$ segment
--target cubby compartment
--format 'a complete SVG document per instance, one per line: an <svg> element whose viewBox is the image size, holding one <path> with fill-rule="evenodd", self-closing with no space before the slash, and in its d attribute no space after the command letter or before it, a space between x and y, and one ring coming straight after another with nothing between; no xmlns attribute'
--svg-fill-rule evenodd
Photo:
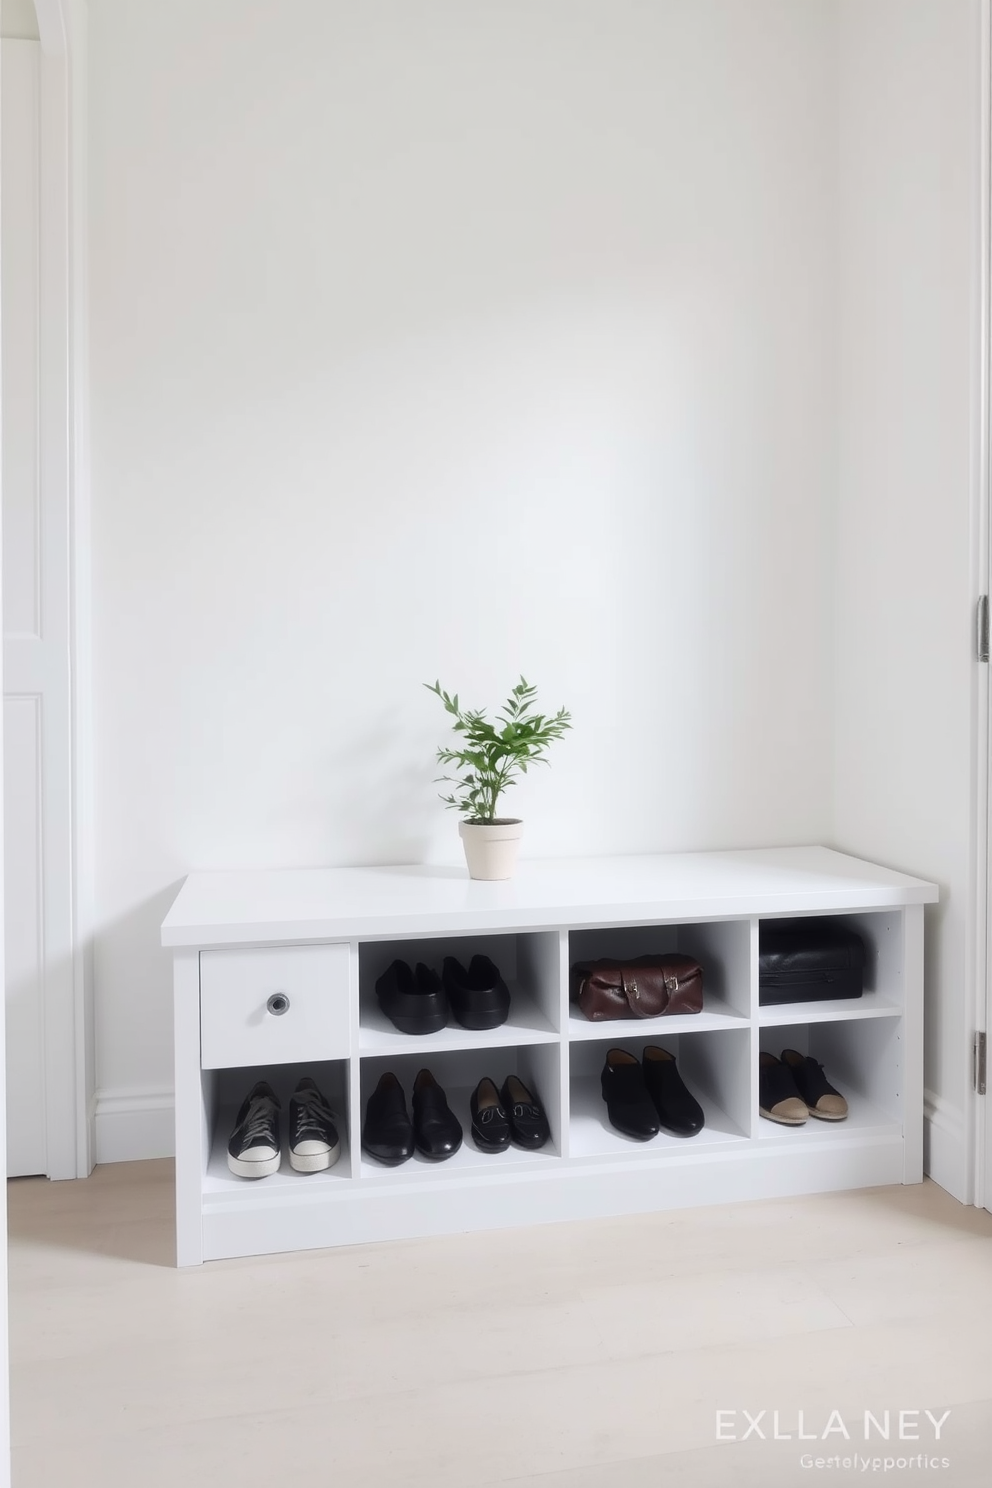
<svg viewBox="0 0 992 1488"><path fill-rule="evenodd" d="M638 1020L636 1024L672 1036L682 1032L739 1028L751 1015L751 927L747 919L585 929L569 933L567 953L569 969L578 962L607 958L625 960L651 954L679 953L696 958L703 970L703 1010L699 1013ZM570 1040L591 1040L612 1039L616 1028L628 1029L628 1020L594 1022L585 1017L577 1003L568 1002L568 1035Z"/></svg>
<svg viewBox="0 0 992 1488"><path fill-rule="evenodd" d="M291 1192L317 1191L328 1182L337 1186L353 1177L349 1129L349 1061L343 1060L206 1070L202 1073L203 1104L209 1135L207 1166L203 1185L204 1195L251 1199ZM260 1179L244 1179L230 1172L227 1160L227 1145L234 1128L237 1111L256 1083L265 1080L281 1102L280 1125L282 1161L278 1172ZM305 1076L312 1078L331 1105L341 1143L340 1157L332 1167L320 1173L301 1174L290 1166L288 1150L289 1101L299 1081Z"/></svg>
<svg viewBox="0 0 992 1488"><path fill-rule="evenodd" d="M758 1049L780 1058L783 1050L791 1049L821 1062L826 1079L848 1101L849 1113L844 1121L832 1122L810 1117L803 1127L785 1127L764 1117L758 1118L757 1132L760 1139L808 1143L902 1134L905 1104L904 1083L904 1031L902 1020L887 1017L786 1024L760 1028Z"/></svg>
<svg viewBox="0 0 992 1488"><path fill-rule="evenodd" d="M825 1022L841 1019L898 1018L903 1011L905 1003L904 967L905 959L903 916L897 911L815 916L848 929L860 935L865 947L865 958L863 993L861 997L768 1005L759 1005L759 1019L762 1025L774 1025ZM784 917L763 917L758 928L760 953L761 925L780 923Z"/></svg>
<svg viewBox="0 0 992 1488"><path fill-rule="evenodd" d="M613 1024L614 1035L608 1043L579 1042L569 1050L569 1158L596 1159L623 1156L656 1158L662 1154L688 1158L709 1148L746 1144L752 1123L750 1049L751 1032L747 1026L682 1032L654 1029L649 1036L633 1036L631 1024ZM641 1059L645 1045L656 1044L675 1056L682 1079L703 1108L706 1123L701 1131L688 1139L663 1132L643 1143L622 1134L611 1125L601 1087L601 1074L609 1048L619 1047Z"/></svg>
<svg viewBox="0 0 992 1488"><path fill-rule="evenodd" d="M385 1072L395 1074L403 1088L408 1113L413 1116L412 1088L419 1069L428 1068L442 1089L463 1130L462 1146L453 1156L442 1161L425 1160L419 1153L395 1168L386 1167L362 1151L360 1171L363 1183L401 1184L413 1180L441 1180L500 1174L522 1167L543 1168L560 1157L562 1124L559 1052L557 1044L535 1044L516 1046L498 1044L490 1048L444 1049L394 1055L365 1057L361 1061L361 1119L364 1127L368 1099ZM502 1153L481 1153L472 1142L470 1097L481 1079L487 1075L500 1088L509 1074L516 1074L545 1109L551 1130L550 1142L534 1153L512 1145Z"/></svg>
<svg viewBox="0 0 992 1488"><path fill-rule="evenodd" d="M367 942L359 947L359 1051L364 1055L431 1052L479 1047L513 1046L558 1041L562 999L558 932L538 932ZM466 967L476 953L487 956L495 963L511 994L508 1021L491 1030L477 1031L463 1029L451 1015L446 1029L420 1036L402 1034L382 1012L375 990L376 981L394 960L406 961L412 968L419 961L441 974L445 956L455 957Z"/></svg>

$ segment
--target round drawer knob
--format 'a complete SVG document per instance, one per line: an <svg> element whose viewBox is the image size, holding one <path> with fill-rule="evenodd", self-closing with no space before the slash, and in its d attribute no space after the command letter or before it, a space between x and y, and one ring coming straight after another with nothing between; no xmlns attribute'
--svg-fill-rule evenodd
<svg viewBox="0 0 992 1488"><path fill-rule="evenodd" d="M278 1016L288 1012L290 1005L290 1001L288 995L280 992L271 994L267 1001L267 1011L272 1014Z"/></svg>

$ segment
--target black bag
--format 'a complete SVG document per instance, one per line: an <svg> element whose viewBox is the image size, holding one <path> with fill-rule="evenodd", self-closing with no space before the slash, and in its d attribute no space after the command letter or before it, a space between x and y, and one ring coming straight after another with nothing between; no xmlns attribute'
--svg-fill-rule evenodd
<svg viewBox="0 0 992 1488"><path fill-rule="evenodd" d="M759 1004L764 1006L798 1002L860 997L862 993L865 958L864 943L856 933L829 920L808 919L766 922L759 925Z"/></svg>

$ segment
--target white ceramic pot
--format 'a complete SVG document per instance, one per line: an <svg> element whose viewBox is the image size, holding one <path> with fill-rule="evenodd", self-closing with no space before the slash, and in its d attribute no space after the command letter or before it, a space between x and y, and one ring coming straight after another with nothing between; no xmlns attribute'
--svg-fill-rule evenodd
<svg viewBox="0 0 992 1488"><path fill-rule="evenodd" d="M523 830L523 822L516 818L483 823L459 822L459 833L463 842L470 878L478 880L496 881L511 879L516 863L518 846Z"/></svg>

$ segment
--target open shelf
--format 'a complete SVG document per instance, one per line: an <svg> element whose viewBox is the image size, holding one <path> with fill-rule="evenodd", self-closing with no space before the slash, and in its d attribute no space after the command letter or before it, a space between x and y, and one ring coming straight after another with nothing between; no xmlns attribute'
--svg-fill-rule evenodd
<svg viewBox="0 0 992 1488"><path fill-rule="evenodd" d="M464 1142L452 1157L439 1162L428 1160L417 1154L408 1161L396 1167L386 1167L362 1151L361 1156L361 1184L393 1186L407 1182L430 1182L486 1175L498 1176L513 1171L546 1169L548 1164L559 1162L559 1153L552 1140L536 1152L529 1152L511 1145L506 1151L494 1154L482 1153L474 1146L470 1132L471 1116L469 1103L474 1087L445 1088L449 1107L462 1125Z"/></svg>
<svg viewBox="0 0 992 1488"><path fill-rule="evenodd" d="M628 960L648 955L682 954L697 960L702 968L704 1012L690 1017L691 1022L711 1011L716 1017L748 1017L750 1013L750 922L745 919L718 919L710 922L608 926L573 930L568 937L569 969L577 963L605 958Z"/></svg>
<svg viewBox="0 0 992 1488"><path fill-rule="evenodd" d="M848 1117L842 1122L829 1122L810 1117L803 1127L786 1127L762 1117L757 1120L758 1139L764 1143L779 1141L786 1145L799 1144L805 1147L826 1143L871 1138L902 1137L902 1125L862 1096L843 1090L849 1109Z"/></svg>
<svg viewBox="0 0 992 1488"><path fill-rule="evenodd" d="M657 1038L685 1033L748 1027L748 1018L719 998L704 994L704 1008L697 1014L662 1015L656 1018L594 1021L587 1019L576 1003L570 1003L567 1029L569 1041L604 1040L616 1040L631 1036Z"/></svg>
<svg viewBox="0 0 992 1488"><path fill-rule="evenodd" d="M389 1056L410 1053L433 1053L442 1051L556 1042L559 1036L548 1018L531 995L516 984L508 984L511 998L509 1014L506 1022L491 1030L466 1030L453 1021L436 1033L421 1035L408 1035L399 1031L383 1013L373 989L363 993L361 998L358 1047L361 1055Z"/></svg>
<svg viewBox="0 0 992 1488"><path fill-rule="evenodd" d="M324 1185L331 1184L338 1186L351 1181L351 1166L348 1140L343 1119L336 1122L341 1142L340 1156L334 1166L321 1173L297 1173L290 1165L288 1153L284 1144L280 1171L263 1178L240 1178L230 1171L227 1160L227 1144L234 1127L238 1107L232 1106L219 1112L214 1126L206 1172L203 1181L203 1194L218 1198L230 1198L248 1201L273 1198L280 1193L301 1196L307 1189L316 1194Z"/></svg>
<svg viewBox="0 0 992 1488"><path fill-rule="evenodd" d="M574 1079L571 1084L569 1136L569 1157L576 1160L624 1157L638 1158L665 1155L690 1157L708 1149L730 1145L746 1146L746 1135L717 1104L694 1088L693 1092L704 1110L705 1126L693 1137L681 1138L662 1131L654 1138L642 1142L625 1136L610 1125L598 1077Z"/></svg>
<svg viewBox="0 0 992 1488"><path fill-rule="evenodd" d="M850 913L826 916L813 916L811 920L847 929L859 936L864 947L863 992L861 998L842 998L769 1005L761 1005L759 976L759 1022L761 1026L852 1020L880 1017L899 1017L904 1011L904 950L901 915L896 911L875 911L868 913ZM763 918L759 923L759 946L763 926L771 929L786 922L781 916L773 920ZM796 917L801 924L807 917Z"/></svg>
<svg viewBox="0 0 992 1488"><path fill-rule="evenodd" d="M436 1049L427 1061L420 1046L395 1058L378 1055L362 1059L360 1067L360 1119L363 1130L369 1099L384 1072L394 1073L403 1089L407 1112L413 1116L413 1087L419 1068L428 1068L442 1089L463 1130L463 1145L455 1155L438 1163L416 1156L395 1168L387 1168L362 1151L360 1159L362 1180L395 1185L406 1177L413 1181L444 1181L452 1175L478 1169L479 1174L533 1166L546 1167L550 1159L559 1159L561 1130L559 1045L524 1043L516 1047L506 1046ZM505 1152L492 1154L478 1152L471 1138L470 1098L483 1076L493 1080L498 1090L510 1073L519 1077L546 1111L551 1133L549 1142L535 1153L512 1146Z"/></svg>
<svg viewBox="0 0 992 1488"><path fill-rule="evenodd" d="M843 1122L828 1122L812 1117L800 1128L786 1128L759 1116L756 1133L763 1142L795 1133L811 1144L861 1137L904 1136L904 1027L902 1018L883 1016L858 1020L838 1018L762 1026L758 1033L759 1051L779 1056L788 1047L821 1063L826 1080L848 1101L849 1115Z"/></svg>
<svg viewBox="0 0 992 1488"><path fill-rule="evenodd" d="M879 993L865 992L861 998L834 999L809 1002L787 1003L759 1007L759 1024L764 1027L831 1022L886 1017L900 1017L903 1011L900 1005Z"/></svg>

